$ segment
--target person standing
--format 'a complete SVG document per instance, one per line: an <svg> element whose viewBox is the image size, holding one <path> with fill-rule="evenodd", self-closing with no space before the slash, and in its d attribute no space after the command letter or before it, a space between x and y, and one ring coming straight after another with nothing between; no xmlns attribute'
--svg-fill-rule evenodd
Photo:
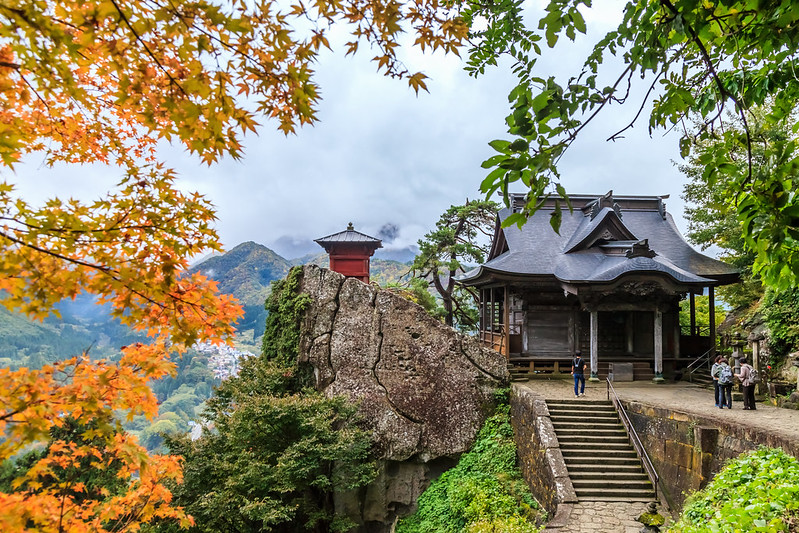
<svg viewBox="0 0 799 533"><path fill-rule="evenodd" d="M715 406L720 408L720 386L718 378L718 372L720 368L720 363L723 359L722 355L717 355L711 368L710 373L713 380L714 388L714 392Z"/></svg>
<svg viewBox="0 0 799 533"><path fill-rule="evenodd" d="M719 408L723 409L725 405L730 409L732 409L732 388L734 379L732 370L726 360L722 357L719 362L719 366L717 371L717 375L719 391Z"/></svg>
<svg viewBox="0 0 799 533"><path fill-rule="evenodd" d="M571 374L574 376L574 389L575 397L584 396L585 383L584 370L586 365L584 360L582 359L580 351L576 351L575 356L572 362ZM579 384L579 390L577 389Z"/></svg>
<svg viewBox="0 0 799 533"><path fill-rule="evenodd" d="M741 381L743 390L743 396L744 410L756 410L754 395L755 384L751 379L753 367L748 364L748 360L746 358L742 358L740 371L737 378Z"/></svg>

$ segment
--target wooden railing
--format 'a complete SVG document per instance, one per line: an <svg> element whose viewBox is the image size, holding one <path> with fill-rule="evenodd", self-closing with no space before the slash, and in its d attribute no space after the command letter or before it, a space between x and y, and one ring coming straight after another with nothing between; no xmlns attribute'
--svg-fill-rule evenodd
<svg viewBox="0 0 799 533"><path fill-rule="evenodd" d="M608 400L612 402L622 422L625 427L629 438L638 455L647 474L654 488L655 494L658 499L663 500L659 495L659 487L660 481L659 476L640 439L631 422L609 378L606 379Z"/></svg>
<svg viewBox="0 0 799 533"><path fill-rule="evenodd" d="M505 349L505 336L503 332L496 332L481 330L479 333L479 337L484 346L490 349L492 349L507 356Z"/></svg>

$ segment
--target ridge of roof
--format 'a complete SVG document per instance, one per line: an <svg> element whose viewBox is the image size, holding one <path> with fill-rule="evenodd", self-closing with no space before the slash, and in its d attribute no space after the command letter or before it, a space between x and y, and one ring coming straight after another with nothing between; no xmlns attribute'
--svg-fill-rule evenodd
<svg viewBox="0 0 799 533"><path fill-rule="evenodd" d="M382 240L370 236L355 230L353 224L350 222L346 230L313 240L318 244L322 245L331 243L344 242L371 244L377 244L378 248L382 247Z"/></svg>
<svg viewBox="0 0 799 533"><path fill-rule="evenodd" d="M605 231L611 239L606 238L603 240L638 240L634 233L626 226L616 209L609 207L605 207L600 209L596 215L592 217L586 215L581 224L575 231L570 239L564 247L564 253L570 253L582 249L589 248L599 240L604 238Z"/></svg>
<svg viewBox="0 0 799 533"><path fill-rule="evenodd" d="M714 285L732 283L738 279L738 271L732 266L705 255L692 248L679 231L670 214L665 211L664 196L612 196L597 210L593 222L589 217L602 195L571 195L573 210L563 210L560 233L555 233L550 226L550 214L555 206L555 198L549 200L520 227L513 225L501 229L507 249L496 247L492 252L497 254L482 265L461 275L457 279L468 284L479 283L482 278L492 273L505 276L554 276L557 268L558 278L581 282L601 281L597 277L613 275L608 270L620 262L628 262L625 267L618 267L630 273L650 270L690 284ZM620 248L630 247L640 240L646 240L650 250L657 254L656 260L644 261L626 257ZM522 207L519 202L526 201L526 195L511 195L512 200L509 208L502 209L498 215L500 222ZM600 242L596 237L611 224L618 241ZM618 203L622 217L612 206Z"/></svg>

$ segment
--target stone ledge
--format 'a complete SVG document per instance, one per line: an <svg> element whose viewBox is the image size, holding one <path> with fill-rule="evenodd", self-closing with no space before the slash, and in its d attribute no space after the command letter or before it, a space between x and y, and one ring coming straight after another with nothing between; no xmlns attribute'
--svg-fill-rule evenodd
<svg viewBox="0 0 799 533"><path fill-rule="evenodd" d="M528 453L528 457L520 459L526 464L532 461L536 467L524 469L525 478L534 495L555 517L546 527L551 528L563 527L568 521L572 508L572 504L577 502L577 496L567 470L546 402L543 398L526 387L513 384L511 398L512 410L520 409L523 416L512 418L520 454ZM530 445L536 449L529 450Z"/></svg>
<svg viewBox="0 0 799 533"><path fill-rule="evenodd" d="M554 517L547 523L547 527L542 531L545 533L553 533L557 532L559 533L560 529L566 527L568 524L574 507L574 503L563 503L558 506L557 511Z"/></svg>

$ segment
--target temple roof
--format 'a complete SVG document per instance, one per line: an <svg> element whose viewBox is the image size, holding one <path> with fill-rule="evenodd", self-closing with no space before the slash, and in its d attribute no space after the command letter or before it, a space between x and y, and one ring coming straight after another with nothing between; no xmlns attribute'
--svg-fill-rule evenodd
<svg viewBox="0 0 799 533"><path fill-rule="evenodd" d="M729 284L738 280L738 271L731 266L696 251L682 237L660 196L614 196L610 192L604 196L574 195L570 197L574 210L563 210L560 234L555 233L550 226L550 218L555 208L554 199L548 200L520 229L514 225L502 229L498 223L491 254L487 262L459 277L459 281L468 285L482 284L491 274L530 277L553 276L559 281L572 284L609 283L629 274L649 274L666 276L681 284L704 286ZM504 220L524 205L525 195L512 195L511 206L500 211L499 220Z"/></svg>
<svg viewBox="0 0 799 533"><path fill-rule="evenodd" d="M353 224L350 222L346 230L313 240L327 250L326 251L330 252L330 246L342 243L349 244L356 244L363 245L370 248L376 249L382 247L382 241L355 230Z"/></svg>

